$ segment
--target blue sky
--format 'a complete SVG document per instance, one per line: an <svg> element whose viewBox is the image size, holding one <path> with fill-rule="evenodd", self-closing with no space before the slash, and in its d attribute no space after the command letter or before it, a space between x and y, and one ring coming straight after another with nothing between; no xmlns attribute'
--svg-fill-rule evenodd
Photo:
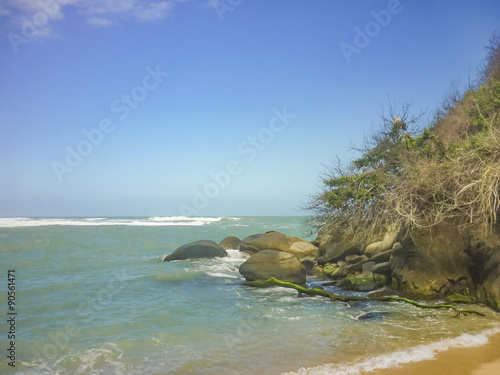
<svg viewBox="0 0 500 375"><path fill-rule="evenodd" d="M415 112L426 109L430 116L454 85L462 88L482 63L490 36L500 27L500 1L459 1L216 0L141 1L137 0L5 0L0 3L0 216L199 216L286 215L305 214L296 210L318 186L320 173L335 154L346 160L353 156L347 151L352 143L361 143L365 134L380 123L379 116L390 100L396 107L411 101Z"/></svg>

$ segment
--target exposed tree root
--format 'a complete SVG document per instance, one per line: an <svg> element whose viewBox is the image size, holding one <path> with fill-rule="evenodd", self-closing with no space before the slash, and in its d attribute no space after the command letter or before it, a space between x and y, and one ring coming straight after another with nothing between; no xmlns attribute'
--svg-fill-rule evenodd
<svg viewBox="0 0 500 375"><path fill-rule="evenodd" d="M484 314L474 310L463 310L453 305L447 304L428 305L419 303L410 299L394 296L367 297L355 296L341 296L325 290L316 288L308 288L292 283L279 280L274 278L271 278L267 280L260 280L248 282L244 284L255 287L273 287L277 286L294 289L298 292L300 298L303 294L314 296L322 296L330 299L332 302L337 301L345 302L358 301L368 301L391 302L404 302L420 308L433 309L452 309L456 311L457 316L462 315L474 314L482 316L487 316Z"/></svg>

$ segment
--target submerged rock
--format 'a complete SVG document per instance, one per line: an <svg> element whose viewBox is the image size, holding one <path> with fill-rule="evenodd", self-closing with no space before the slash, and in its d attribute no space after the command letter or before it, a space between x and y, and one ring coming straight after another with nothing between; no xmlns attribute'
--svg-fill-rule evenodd
<svg viewBox="0 0 500 375"><path fill-rule="evenodd" d="M387 312L369 312L358 317L357 319L360 320L370 320L381 319L387 316L391 315L391 313Z"/></svg>
<svg viewBox="0 0 500 375"><path fill-rule="evenodd" d="M183 260L195 258L205 258L224 257L228 256L226 251L219 245L213 241L207 240L201 240L184 245L180 247L170 254L166 255L163 259L163 261Z"/></svg>
<svg viewBox="0 0 500 375"><path fill-rule="evenodd" d="M280 251L267 249L269 250L263 250L253 255L242 264L239 268L239 272L244 276L247 281L266 280L273 277L280 280L303 285L306 281L306 270L303 264L292 254Z"/></svg>

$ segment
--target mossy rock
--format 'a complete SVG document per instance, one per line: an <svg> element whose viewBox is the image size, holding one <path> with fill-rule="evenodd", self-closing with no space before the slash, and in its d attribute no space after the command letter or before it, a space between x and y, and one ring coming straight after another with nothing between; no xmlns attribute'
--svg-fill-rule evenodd
<svg viewBox="0 0 500 375"><path fill-rule="evenodd" d="M334 279L341 279L347 276L349 272L348 272L346 267L344 266L340 266L336 264L332 264L325 266L323 269L323 276Z"/></svg>
<svg viewBox="0 0 500 375"><path fill-rule="evenodd" d="M336 265L328 265L324 267L323 268L323 275L327 277L330 277L336 273L340 267Z"/></svg>
<svg viewBox="0 0 500 375"><path fill-rule="evenodd" d="M385 277L383 275L375 274L359 274L355 275L351 274L345 277L342 282L339 286L349 289L359 291L371 291L386 285L387 282Z"/></svg>
<svg viewBox="0 0 500 375"><path fill-rule="evenodd" d="M451 303L462 303L471 304L472 302L471 298L465 295L457 293L453 293L455 294L451 294L446 297L447 301Z"/></svg>

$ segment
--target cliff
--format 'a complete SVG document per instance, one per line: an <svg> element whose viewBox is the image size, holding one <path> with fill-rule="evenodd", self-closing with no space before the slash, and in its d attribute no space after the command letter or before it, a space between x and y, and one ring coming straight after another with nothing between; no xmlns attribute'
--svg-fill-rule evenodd
<svg viewBox="0 0 500 375"><path fill-rule="evenodd" d="M338 285L359 290L372 290L386 285L403 296L420 299L445 299L451 302L462 302L483 303L500 312L500 226L496 226L492 232L486 236L480 231L470 230L461 233L453 223L443 223L427 229L417 229L407 233L393 231L386 234L384 239L364 246L347 239L340 233L332 232L330 228L324 228L313 243L319 247L320 256L317 260L323 266L322 271L325 276L337 280Z"/></svg>

